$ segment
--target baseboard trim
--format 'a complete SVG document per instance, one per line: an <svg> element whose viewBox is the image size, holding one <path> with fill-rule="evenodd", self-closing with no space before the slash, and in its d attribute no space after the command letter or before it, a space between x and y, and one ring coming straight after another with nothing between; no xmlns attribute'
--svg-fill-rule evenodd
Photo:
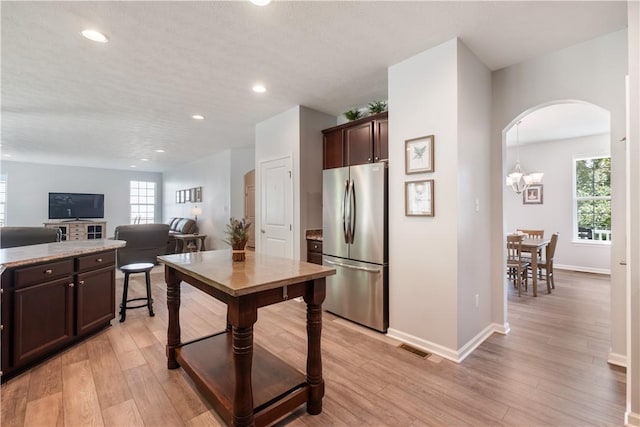
<svg viewBox="0 0 640 427"><path fill-rule="evenodd" d="M458 351L406 333L389 327L387 334L390 337L423 350L437 355L456 363L460 363L478 347L483 342L494 333L506 334L510 331L509 324L501 325L492 323L470 340L462 347Z"/></svg>
<svg viewBox="0 0 640 427"><path fill-rule="evenodd" d="M495 332L503 335L507 335L510 331L510 323L506 322L502 325L495 323L492 324Z"/></svg>
<svg viewBox="0 0 640 427"><path fill-rule="evenodd" d="M628 427L640 427L640 414L628 411L626 412L625 413L625 426Z"/></svg>
<svg viewBox="0 0 640 427"><path fill-rule="evenodd" d="M627 360L626 355L619 354L610 352L607 359L607 363L618 366L626 368L627 366Z"/></svg>
<svg viewBox="0 0 640 427"><path fill-rule="evenodd" d="M554 264L554 269L558 269L565 270L597 274L610 275L612 270L608 269L590 268L591 267L576 266L560 264Z"/></svg>

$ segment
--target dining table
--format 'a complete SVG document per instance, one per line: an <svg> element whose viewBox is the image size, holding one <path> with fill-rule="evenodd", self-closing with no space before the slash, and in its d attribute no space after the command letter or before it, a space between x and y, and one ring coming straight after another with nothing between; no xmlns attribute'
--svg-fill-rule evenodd
<svg viewBox="0 0 640 427"><path fill-rule="evenodd" d="M529 252L531 256L532 283L533 291L533 296L537 297L538 262L539 261L539 257L542 251L550 242L550 238L531 238L525 236L522 241L521 248L522 252ZM548 293L551 293L551 286L547 281L547 287Z"/></svg>

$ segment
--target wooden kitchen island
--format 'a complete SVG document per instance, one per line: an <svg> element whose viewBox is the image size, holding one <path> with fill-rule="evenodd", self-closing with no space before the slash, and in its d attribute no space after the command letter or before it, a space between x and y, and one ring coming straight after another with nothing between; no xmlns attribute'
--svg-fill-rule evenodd
<svg viewBox="0 0 640 427"><path fill-rule="evenodd" d="M322 303L325 297L325 277L336 273L334 269L309 263L248 252L244 262L232 262L230 249L162 256L157 258L164 264L169 318L167 347L168 369L174 369L181 366L193 380L203 394L228 424L240 426L265 425L276 420L306 402L308 414L319 414L322 410L322 398L324 394L321 353ZM257 308L286 301L297 297L303 297L307 305L307 358L306 375L291 367L263 348L253 343L253 326L257 319ZM179 314L181 282L185 282L227 304L227 330L185 343L181 343Z"/></svg>

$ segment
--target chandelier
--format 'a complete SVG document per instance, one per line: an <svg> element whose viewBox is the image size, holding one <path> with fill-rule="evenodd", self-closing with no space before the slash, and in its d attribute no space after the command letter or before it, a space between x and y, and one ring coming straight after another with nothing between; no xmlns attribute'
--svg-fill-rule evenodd
<svg viewBox="0 0 640 427"><path fill-rule="evenodd" d="M541 183L544 174L540 172L526 174L521 167L519 159L519 126L521 121L516 122L516 163L512 171L506 176L506 185L512 189L517 194L523 193L529 185Z"/></svg>

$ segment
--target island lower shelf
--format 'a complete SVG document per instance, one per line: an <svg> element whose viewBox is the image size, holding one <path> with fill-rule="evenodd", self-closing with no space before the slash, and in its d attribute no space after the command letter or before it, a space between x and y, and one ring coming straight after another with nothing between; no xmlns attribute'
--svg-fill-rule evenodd
<svg viewBox="0 0 640 427"><path fill-rule="evenodd" d="M228 424L233 425L232 413L235 381L235 374L233 357L232 334L229 330L184 344L176 349L176 358L179 364L191 378L205 397ZM304 374L292 367L264 348L254 343L252 373L254 415L256 425L265 425L290 412L300 405L308 401L309 388Z"/></svg>

